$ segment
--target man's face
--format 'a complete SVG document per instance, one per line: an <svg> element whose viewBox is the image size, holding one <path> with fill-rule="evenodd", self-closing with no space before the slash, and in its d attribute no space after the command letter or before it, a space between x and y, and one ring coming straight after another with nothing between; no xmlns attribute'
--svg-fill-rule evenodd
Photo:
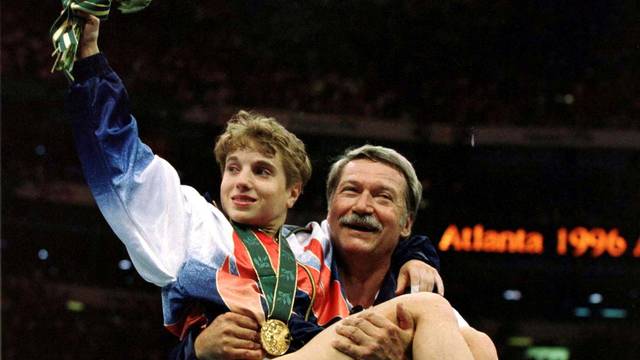
<svg viewBox="0 0 640 360"><path fill-rule="evenodd" d="M276 231L285 221L288 209L292 207L300 192L300 184L295 184L287 190L285 172L280 154L273 157L268 157L257 151L250 149L243 149L232 152L227 156L220 189L221 203L228 216L236 222Z"/></svg>
<svg viewBox="0 0 640 360"><path fill-rule="evenodd" d="M386 164L365 159L358 159L351 161L345 165L333 196L329 203L328 220L331 231L331 237L339 253L345 256L354 255L370 255L372 260L383 259L379 256L390 257L401 236L404 237L410 234L412 220L407 218L402 225L405 209L405 193L407 185L402 173Z"/></svg>

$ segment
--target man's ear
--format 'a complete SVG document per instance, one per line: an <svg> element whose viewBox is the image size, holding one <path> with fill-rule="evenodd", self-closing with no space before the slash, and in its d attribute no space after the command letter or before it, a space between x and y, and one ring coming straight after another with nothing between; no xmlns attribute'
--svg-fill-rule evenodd
<svg viewBox="0 0 640 360"><path fill-rule="evenodd" d="M287 206L289 209L293 207L299 196L301 195L302 191L302 183L300 182L295 182L287 191L289 192L289 196L287 200Z"/></svg>
<svg viewBox="0 0 640 360"><path fill-rule="evenodd" d="M407 215L407 217L404 225L401 230L400 235L403 238L408 238L411 233L412 226L413 222L413 218L411 215Z"/></svg>

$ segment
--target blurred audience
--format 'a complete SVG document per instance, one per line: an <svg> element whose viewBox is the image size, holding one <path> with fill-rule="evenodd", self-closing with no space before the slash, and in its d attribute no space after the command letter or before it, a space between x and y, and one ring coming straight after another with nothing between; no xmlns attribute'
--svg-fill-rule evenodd
<svg viewBox="0 0 640 360"><path fill-rule="evenodd" d="M528 7L505 1L482 5L474 1L434 2L392 1L309 4L288 4L278 8L259 2L195 2L155 1L152 7L136 15L126 16L114 11L106 25L117 28L103 49L134 93L144 92L168 110L178 107L184 113L196 108L214 111L222 107L276 108L304 112L367 116L392 119L407 116L419 123L442 122L465 126L484 125L551 126L639 128L637 117L640 113L637 55L628 48L634 43L633 36L640 28L632 15L636 9L629 3L606 7L593 0L579 9L561 4L540 4ZM21 3L3 3L2 75L5 80L29 82L35 87L62 76L49 74L51 46L45 24L51 24L58 10L55 3L37 6L41 9L35 14Z"/></svg>

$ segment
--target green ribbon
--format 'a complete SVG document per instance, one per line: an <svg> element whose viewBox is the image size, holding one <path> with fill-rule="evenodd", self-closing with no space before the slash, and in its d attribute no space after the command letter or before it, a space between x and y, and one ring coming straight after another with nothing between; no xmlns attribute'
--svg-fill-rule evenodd
<svg viewBox="0 0 640 360"><path fill-rule="evenodd" d="M243 228L237 224L233 224L235 230L247 249L249 253L254 269L258 277L261 289L266 298L269 309L268 319L274 318L282 321L287 324L292 311L297 285L297 267L295 257L286 239L283 235L283 229L278 232L279 258L279 265L276 273L273 268L267 251L252 230Z"/></svg>
<svg viewBox="0 0 640 360"><path fill-rule="evenodd" d="M118 8L121 12L125 14L137 12L145 8L150 4L152 0L119 0L120 4Z"/></svg>
<svg viewBox="0 0 640 360"><path fill-rule="evenodd" d="M83 12L96 16L103 21L107 19L110 12L111 4L111 0L61 0L63 9L60 15L55 21L50 30L49 34L52 40L54 49L52 55L55 59L51 72L58 71L62 71L70 82L74 80L71 74L77 51L79 40L81 38L85 20L76 14L77 10ZM152 0L114 0L120 3L119 10L123 13L130 13L140 11L149 5Z"/></svg>

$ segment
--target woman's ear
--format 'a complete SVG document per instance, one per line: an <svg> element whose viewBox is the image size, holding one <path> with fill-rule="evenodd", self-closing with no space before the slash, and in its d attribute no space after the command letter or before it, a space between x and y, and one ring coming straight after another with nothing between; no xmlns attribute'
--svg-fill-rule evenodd
<svg viewBox="0 0 640 360"><path fill-rule="evenodd" d="M288 190L289 194L289 196L287 200L287 206L288 208L292 208L300 195L301 195L302 191L302 183L298 182L292 185Z"/></svg>

